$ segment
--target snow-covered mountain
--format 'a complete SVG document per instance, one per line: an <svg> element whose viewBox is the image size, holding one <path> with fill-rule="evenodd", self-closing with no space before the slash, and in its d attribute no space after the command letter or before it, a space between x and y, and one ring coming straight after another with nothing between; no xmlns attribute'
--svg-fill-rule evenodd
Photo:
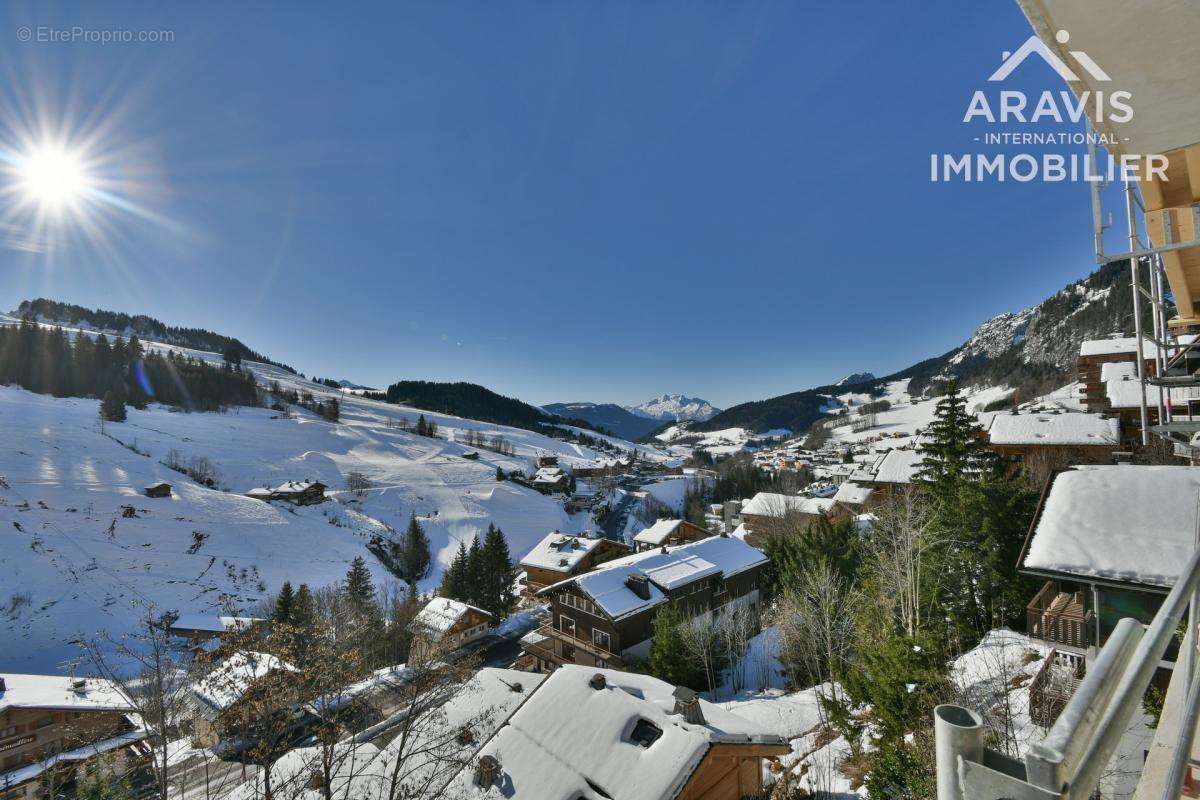
<svg viewBox="0 0 1200 800"><path fill-rule="evenodd" d="M833 384L836 386L847 386L871 382L875 380L876 376L870 372L859 372L850 374Z"/></svg>
<svg viewBox="0 0 1200 800"><path fill-rule="evenodd" d="M664 394L645 403L627 408L628 411L638 416L663 422L668 421L691 421L704 422L721 411L703 399L689 398L680 394Z"/></svg>

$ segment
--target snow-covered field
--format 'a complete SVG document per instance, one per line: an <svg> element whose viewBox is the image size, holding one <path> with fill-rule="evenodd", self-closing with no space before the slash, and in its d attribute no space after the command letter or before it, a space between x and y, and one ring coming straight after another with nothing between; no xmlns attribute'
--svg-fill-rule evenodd
<svg viewBox="0 0 1200 800"><path fill-rule="evenodd" d="M243 408L224 413L177 413L160 406L128 411L128 421L99 427L97 401L39 395L0 386L0 484L0 637L7 645L0 654L0 670L57 672L80 652L73 640L105 630L115 637L130 631L142 605L185 612L248 611L285 580L319 587L341 579L354 556L365 556L379 582L389 578L364 546L372 535L402 529L415 513L431 539L437 564L421 589L433 588L458 545L495 522L505 533L516 559L552 529L574 532L591 526L590 516L565 514L560 500L495 477L496 468L530 470L534 456L551 453L567 464L592 460L605 454L534 432L425 412L446 437L471 429L505 437L516 450L512 457L481 450L476 462L461 457L473 449L442 438L418 437L394 426L399 419L415 420L420 411L341 394L341 423L329 423L298 408L291 417L262 408ZM263 503L240 494L252 488L309 478L327 483L333 501L306 507ZM172 449L185 461L202 456L216 467L218 488L208 489L161 464ZM252 364L260 381L274 380L320 397L336 393L274 367ZM363 472L373 485L363 498L344 490L349 472ZM160 479L175 486L172 498L148 499L140 489ZM661 458L660 452L642 449L644 457ZM219 357L188 351L207 360Z"/></svg>

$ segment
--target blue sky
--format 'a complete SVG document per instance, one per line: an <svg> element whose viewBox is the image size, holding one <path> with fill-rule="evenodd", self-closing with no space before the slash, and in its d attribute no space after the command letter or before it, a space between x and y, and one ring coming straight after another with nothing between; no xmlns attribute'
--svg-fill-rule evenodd
<svg viewBox="0 0 1200 800"><path fill-rule="evenodd" d="M221 331L306 372L382 385L396 379L469 380L532 402L592 400L634 404L664 391L688 393L724 406L826 383L852 371L889 372L955 347L989 316L1030 305L1091 270L1088 194L1082 184L931 184L929 153L970 150L972 132L960 121L973 91L1031 33L1015 2L713 3L451 2L323 5L9 4L0 17L0 108L10 149L22 129L84 131L107 184L142 213L104 207L76 231L60 223L47 250L29 253L19 230L0 251L0 307L42 295ZM173 43L18 42L21 25L33 30L170 30ZM1044 64L1031 64L1013 79L1022 89L1062 88Z"/></svg>

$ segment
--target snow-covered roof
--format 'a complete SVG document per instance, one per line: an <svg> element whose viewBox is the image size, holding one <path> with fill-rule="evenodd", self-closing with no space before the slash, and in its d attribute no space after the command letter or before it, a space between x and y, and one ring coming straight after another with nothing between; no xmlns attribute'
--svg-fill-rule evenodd
<svg viewBox="0 0 1200 800"><path fill-rule="evenodd" d="M837 490L836 494L832 498L834 502L855 505L860 505L866 502L874 490L870 487L866 486L862 486L851 481L845 481Z"/></svg>
<svg viewBox="0 0 1200 800"><path fill-rule="evenodd" d="M324 487L323 483L309 479L299 481L291 480L284 483L274 489L273 492L277 494L297 494L305 492L315 486Z"/></svg>
<svg viewBox="0 0 1200 800"><path fill-rule="evenodd" d="M0 692L0 712L15 708L62 709L84 711L116 711L127 712L135 710L133 704L117 685L107 679L48 675L0 673L5 685L4 691Z"/></svg>
<svg viewBox="0 0 1200 800"><path fill-rule="evenodd" d="M1135 354L1137 347L1137 337L1116 337L1102 339L1086 340L1081 343L1079 356L1086 357L1104 355ZM1154 344L1151 340L1143 338L1143 353L1145 358L1153 358L1155 353Z"/></svg>
<svg viewBox="0 0 1200 800"><path fill-rule="evenodd" d="M655 800L676 797L714 744L752 744L786 746L785 740L760 725L699 699L705 723L691 724L675 712L674 686L649 676L567 664L554 671L509 718L477 755L491 755L499 762L502 775L491 787L481 788L474 785L474 759L451 780L446 796L453 799L558 800L617 798L624 800ZM647 747L632 737L638 723L660 734ZM597 673L605 678L602 688L594 688L591 681Z"/></svg>
<svg viewBox="0 0 1200 800"><path fill-rule="evenodd" d="M440 597L435 597L417 614L413 621L414 625L423 628L427 633L439 635L451 629L464 615L473 610L490 619L492 615L488 612L478 608L450 598Z"/></svg>
<svg viewBox="0 0 1200 800"><path fill-rule="evenodd" d="M894 449L888 451L880 461L875 469L873 480L880 483L899 483L904 484L911 483L915 475L919 470L924 457L921 451L914 449L908 450Z"/></svg>
<svg viewBox="0 0 1200 800"><path fill-rule="evenodd" d="M652 525L644 529L634 536L634 541L655 546L663 545L678 527L682 524L682 520L676 519L660 519Z"/></svg>
<svg viewBox="0 0 1200 800"><path fill-rule="evenodd" d="M1030 445L1094 445L1115 444L1119 441L1120 429L1119 419L1106 419L1096 414L1077 412L1036 412L1032 413L1002 413L994 416L988 431L991 444Z"/></svg>
<svg viewBox="0 0 1200 800"><path fill-rule="evenodd" d="M1200 494L1200 469L1183 466L1116 465L1112 466L1080 466L1056 475L1044 504L1024 560L1024 568L1164 587L1172 586L1195 549L1197 498Z"/></svg>
<svg viewBox="0 0 1200 800"><path fill-rule="evenodd" d="M559 467L551 466L538 469L533 480L534 483L556 483L566 478L565 474Z"/></svg>
<svg viewBox="0 0 1200 800"><path fill-rule="evenodd" d="M170 630L180 630L223 633L233 630L248 630L256 623L264 622L261 618L248 617L220 616L195 613L197 614L181 614L170 626Z"/></svg>
<svg viewBox="0 0 1200 800"><path fill-rule="evenodd" d="M276 670L296 671L295 667L270 654L250 651L239 651L228 657L207 675L191 685L191 692L217 711L222 711L234 704L259 679Z"/></svg>
<svg viewBox="0 0 1200 800"><path fill-rule="evenodd" d="M521 566L539 568L567 573L571 572L587 554L596 549L603 540L599 538L590 538L564 534L554 531L547 535L527 554L520 561Z"/></svg>
<svg viewBox="0 0 1200 800"><path fill-rule="evenodd" d="M1140 408L1142 395L1141 384L1137 376L1136 364L1132 362L1109 362L1101 366L1101 378L1109 404L1114 409ZM1163 392L1173 402L1185 403L1192 399L1200 399L1200 387L1176 387ZM1147 403L1157 403L1158 389L1147 385Z"/></svg>
<svg viewBox="0 0 1200 800"><path fill-rule="evenodd" d="M711 537L706 539L669 548L667 553L651 550L607 562L594 571L570 579L613 619L619 619L662 603L666 600L665 592L699 579L718 574L729 577L766 562L766 555L738 538ZM626 584L633 575L648 578L648 599L643 599ZM559 583L542 591L563 585Z"/></svg>
<svg viewBox="0 0 1200 800"><path fill-rule="evenodd" d="M828 512L834 502L832 498L820 498L796 496L765 492L760 492L740 509L743 515L771 516L778 517L790 512L808 514L816 514Z"/></svg>

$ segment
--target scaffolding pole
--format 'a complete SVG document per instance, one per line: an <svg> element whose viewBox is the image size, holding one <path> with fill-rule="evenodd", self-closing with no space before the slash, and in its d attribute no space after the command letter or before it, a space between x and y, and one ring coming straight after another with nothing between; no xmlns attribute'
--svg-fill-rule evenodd
<svg viewBox="0 0 1200 800"><path fill-rule="evenodd" d="M1141 295L1139 269L1140 257L1134 255L1130 260L1134 321L1136 344L1136 365L1140 388L1140 414L1141 442L1144 447L1149 445L1148 416L1143 328L1141 312ZM1128 230L1129 246L1131 252L1138 251L1139 241L1132 183L1128 180L1123 180Z"/></svg>

